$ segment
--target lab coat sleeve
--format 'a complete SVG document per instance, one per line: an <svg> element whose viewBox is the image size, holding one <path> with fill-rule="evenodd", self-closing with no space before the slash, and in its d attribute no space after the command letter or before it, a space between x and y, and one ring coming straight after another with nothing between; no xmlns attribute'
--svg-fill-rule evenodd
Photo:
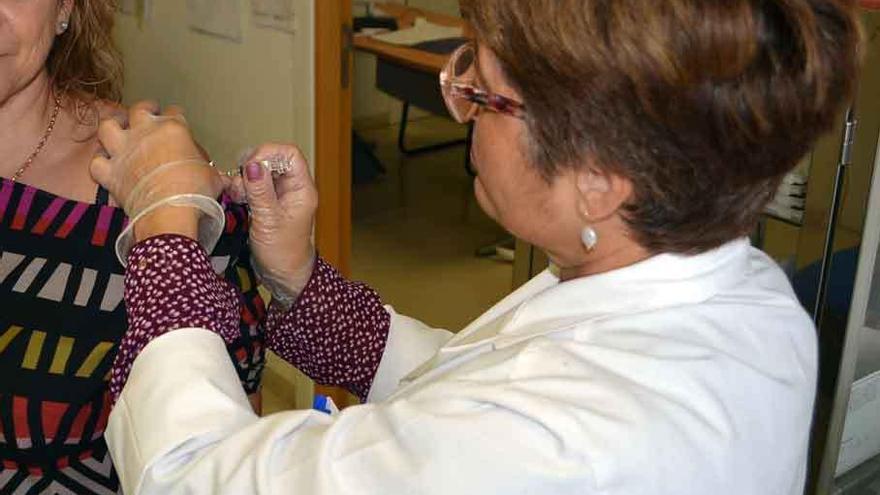
<svg viewBox="0 0 880 495"><path fill-rule="evenodd" d="M528 414L482 399L481 385L464 383L444 386L403 399L351 407L332 417L315 411L292 411L259 418L252 411L225 354L224 342L215 334L201 328L175 331L153 340L136 359L129 379L110 418L106 436L125 493L130 495L217 494L297 494L320 495L361 494L394 494L519 493L590 494L589 483L580 478L585 470L558 460L559 439ZM398 363L386 360L383 366L389 371ZM489 389L496 390L498 384L488 384ZM394 343L403 347L405 339Z"/></svg>
<svg viewBox="0 0 880 495"><path fill-rule="evenodd" d="M385 307L391 316L391 324L383 355L371 386L367 402L380 402L388 398L403 378L417 367L435 355L440 348L452 337L451 333L445 330L431 328L416 320L396 313L392 307Z"/></svg>

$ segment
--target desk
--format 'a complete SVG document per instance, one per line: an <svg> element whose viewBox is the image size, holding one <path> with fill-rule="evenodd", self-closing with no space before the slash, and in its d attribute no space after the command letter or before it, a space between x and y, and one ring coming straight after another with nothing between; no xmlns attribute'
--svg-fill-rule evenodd
<svg viewBox="0 0 880 495"><path fill-rule="evenodd" d="M448 60L448 54L440 54L413 47L390 44L365 35L355 35L354 48L376 55L379 61L377 72L377 87L384 92L404 102L398 145L401 152L407 155L432 151L451 146L465 144L465 169L472 177L476 175L470 161L470 149L473 133L473 124L468 125L468 137L464 140L434 144L411 150L406 145L405 138L409 109L411 104L433 113L448 116L439 88L439 75ZM376 4L383 14L397 18L398 28L404 29L413 25L417 17L423 17L430 22L446 26L461 27L466 38L470 33L470 27L463 19L392 3ZM515 259L524 261L515 270L515 284L520 278L522 283L531 278L533 265L538 272L537 266L546 266L547 260L532 247L519 242ZM506 240L477 250L478 257L488 253L496 253L510 240Z"/></svg>
<svg viewBox="0 0 880 495"><path fill-rule="evenodd" d="M428 52L414 48L387 43L366 35L356 35L354 39L354 47L359 50L375 54L381 59L396 63L415 70L438 75L445 65L448 56ZM386 15L396 18L400 29L413 26L417 17L424 17L430 22L442 25L462 28L467 32L467 24L463 19L455 17L392 3L381 3L375 5Z"/></svg>
<svg viewBox="0 0 880 495"><path fill-rule="evenodd" d="M455 48L454 44L448 48L405 46L384 42L367 35L355 35L354 45L356 49L376 55L378 59L377 74L377 88L395 98L404 102L398 138L398 147L403 154L411 155L433 151L453 146L465 145L466 170L473 176L472 169L469 162L471 125L466 139L440 143L414 148L407 147L406 135L410 106L415 106L432 113L443 116L449 116L439 88L439 75L448 60L448 53ZM459 18L392 3L377 4L383 15L395 17L400 28L405 29L413 25L417 17L423 17L430 22L446 26L461 27L464 32L468 30L466 22Z"/></svg>

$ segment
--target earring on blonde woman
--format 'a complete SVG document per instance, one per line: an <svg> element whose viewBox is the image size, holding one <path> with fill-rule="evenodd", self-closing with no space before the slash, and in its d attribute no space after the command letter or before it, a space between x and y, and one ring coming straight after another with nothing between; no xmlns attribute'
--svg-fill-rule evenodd
<svg viewBox="0 0 880 495"><path fill-rule="evenodd" d="M59 35L64 33L65 32L66 32L69 27L69 22L67 21L60 21L58 27L58 33Z"/></svg>

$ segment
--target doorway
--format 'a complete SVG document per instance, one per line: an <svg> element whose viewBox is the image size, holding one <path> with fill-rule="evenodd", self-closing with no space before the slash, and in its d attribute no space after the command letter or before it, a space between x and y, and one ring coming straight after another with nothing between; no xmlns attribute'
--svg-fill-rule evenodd
<svg viewBox="0 0 880 495"><path fill-rule="evenodd" d="M470 126L457 123L449 115L440 90L439 76L451 53L467 41L468 28L460 13L459 0L385 0L370 2L357 0L352 7L355 18L352 124L355 139L354 184L352 190L352 276L376 288L386 302L399 311L432 326L457 332L511 291L513 240L481 210L473 194L474 177L469 158ZM483 248L497 244L509 244L507 261L498 256L499 250Z"/></svg>
<svg viewBox="0 0 880 495"><path fill-rule="evenodd" d="M402 100L388 97L396 92L377 90L377 55L364 52L362 38L354 39L354 16L363 16L351 0L321 0L315 2L315 59L316 119L315 174L321 200L316 224L316 241L320 253L345 275L374 286L395 309L432 325L456 331L547 265L545 260L524 243L517 243L516 270L513 263L476 257L480 248L504 239L505 233L483 214L473 197L472 180L465 167L466 147L461 144L416 154L407 151L441 142L457 142L467 135L467 129L443 116L408 108L402 112ZM457 21L457 1L389 0L387 13L407 12L402 17ZM375 157L372 178L362 182L363 173L351 172L353 129L358 138L357 156L366 149ZM391 48L391 61L408 60L405 47ZM421 62L422 68L437 65L429 54ZM382 11L374 1L371 5L373 13ZM437 72L420 76L436 80ZM406 129L406 138L400 138L401 129ZM439 15L428 9L446 10Z"/></svg>

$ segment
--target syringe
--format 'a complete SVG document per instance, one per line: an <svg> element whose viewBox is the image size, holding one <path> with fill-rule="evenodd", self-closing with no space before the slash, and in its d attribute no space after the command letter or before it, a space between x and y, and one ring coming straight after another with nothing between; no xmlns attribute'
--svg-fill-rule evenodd
<svg viewBox="0 0 880 495"><path fill-rule="evenodd" d="M294 165L291 159L283 155L274 155L256 162L274 175L284 175L293 171ZM232 177L241 175L242 171L240 167L227 172L227 175Z"/></svg>

